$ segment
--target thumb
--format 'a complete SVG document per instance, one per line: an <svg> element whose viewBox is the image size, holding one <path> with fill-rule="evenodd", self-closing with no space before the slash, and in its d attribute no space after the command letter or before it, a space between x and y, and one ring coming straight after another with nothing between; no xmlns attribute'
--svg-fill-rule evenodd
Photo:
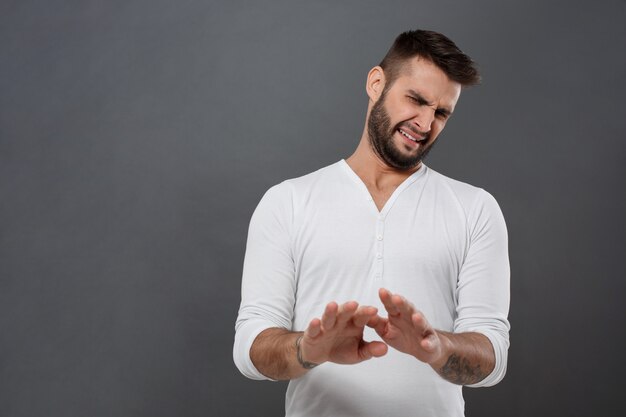
<svg viewBox="0 0 626 417"><path fill-rule="evenodd" d="M359 348L359 355L363 360L367 360L373 357L380 357L385 355L388 351L388 347L385 343L377 341L371 342L364 342Z"/></svg>
<svg viewBox="0 0 626 417"><path fill-rule="evenodd" d="M436 335L432 334L431 334L426 337L420 341L420 345L425 351L430 352L435 352L439 346L440 341L439 340Z"/></svg>

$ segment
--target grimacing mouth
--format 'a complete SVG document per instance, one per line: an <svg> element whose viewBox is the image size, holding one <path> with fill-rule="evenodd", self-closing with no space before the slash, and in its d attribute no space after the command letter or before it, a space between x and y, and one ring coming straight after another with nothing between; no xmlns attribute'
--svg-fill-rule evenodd
<svg viewBox="0 0 626 417"><path fill-rule="evenodd" d="M410 140L416 143L425 142L428 137L429 136L424 136L420 138L419 139L413 136L402 129L401 128L397 128L397 131Z"/></svg>

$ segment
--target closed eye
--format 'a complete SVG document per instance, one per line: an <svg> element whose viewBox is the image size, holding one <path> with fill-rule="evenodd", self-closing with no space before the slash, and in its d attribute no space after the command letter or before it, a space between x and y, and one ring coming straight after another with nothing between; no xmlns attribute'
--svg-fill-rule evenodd
<svg viewBox="0 0 626 417"><path fill-rule="evenodd" d="M406 96L409 100L418 105L423 106L427 106L431 107L434 106L434 103L431 103L418 93L412 90L409 90L409 94ZM435 111L435 115L438 119L446 121L450 117L451 113L448 109L444 108L440 108Z"/></svg>
<svg viewBox="0 0 626 417"><path fill-rule="evenodd" d="M413 102L420 105L429 105L430 103L424 99L420 97L410 95L406 96Z"/></svg>
<svg viewBox="0 0 626 417"><path fill-rule="evenodd" d="M437 117L443 120L446 120L450 115L448 112L444 111L437 110L435 113L436 117Z"/></svg>

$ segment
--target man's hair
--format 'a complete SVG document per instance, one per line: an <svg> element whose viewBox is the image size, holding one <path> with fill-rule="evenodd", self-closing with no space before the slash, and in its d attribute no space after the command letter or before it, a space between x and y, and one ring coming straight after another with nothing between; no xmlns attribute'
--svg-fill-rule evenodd
<svg viewBox="0 0 626 417"><path fill-rule="evenodd" d="M398 36L380 64L387 79L384 90L388 90L400 74L408 60L417 56L421 57L430 61L443 71L449 78L465 87L480 83L480 76L473 60L465 54L447 37L437 32L424 30L406 31Z"/></svg>

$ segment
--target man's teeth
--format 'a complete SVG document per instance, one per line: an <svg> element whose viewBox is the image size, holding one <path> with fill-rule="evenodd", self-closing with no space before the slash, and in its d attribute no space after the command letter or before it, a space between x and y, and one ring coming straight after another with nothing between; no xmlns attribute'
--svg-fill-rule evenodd
<svg viewBox="0 0 626 417"><path fill-rule="evenodd" d="M413 137L402 130L400 129L398 129L399 132L406 137L411 140L417 143L418 142L422 140L424 139L419 139L419 140Z"/></svg>

